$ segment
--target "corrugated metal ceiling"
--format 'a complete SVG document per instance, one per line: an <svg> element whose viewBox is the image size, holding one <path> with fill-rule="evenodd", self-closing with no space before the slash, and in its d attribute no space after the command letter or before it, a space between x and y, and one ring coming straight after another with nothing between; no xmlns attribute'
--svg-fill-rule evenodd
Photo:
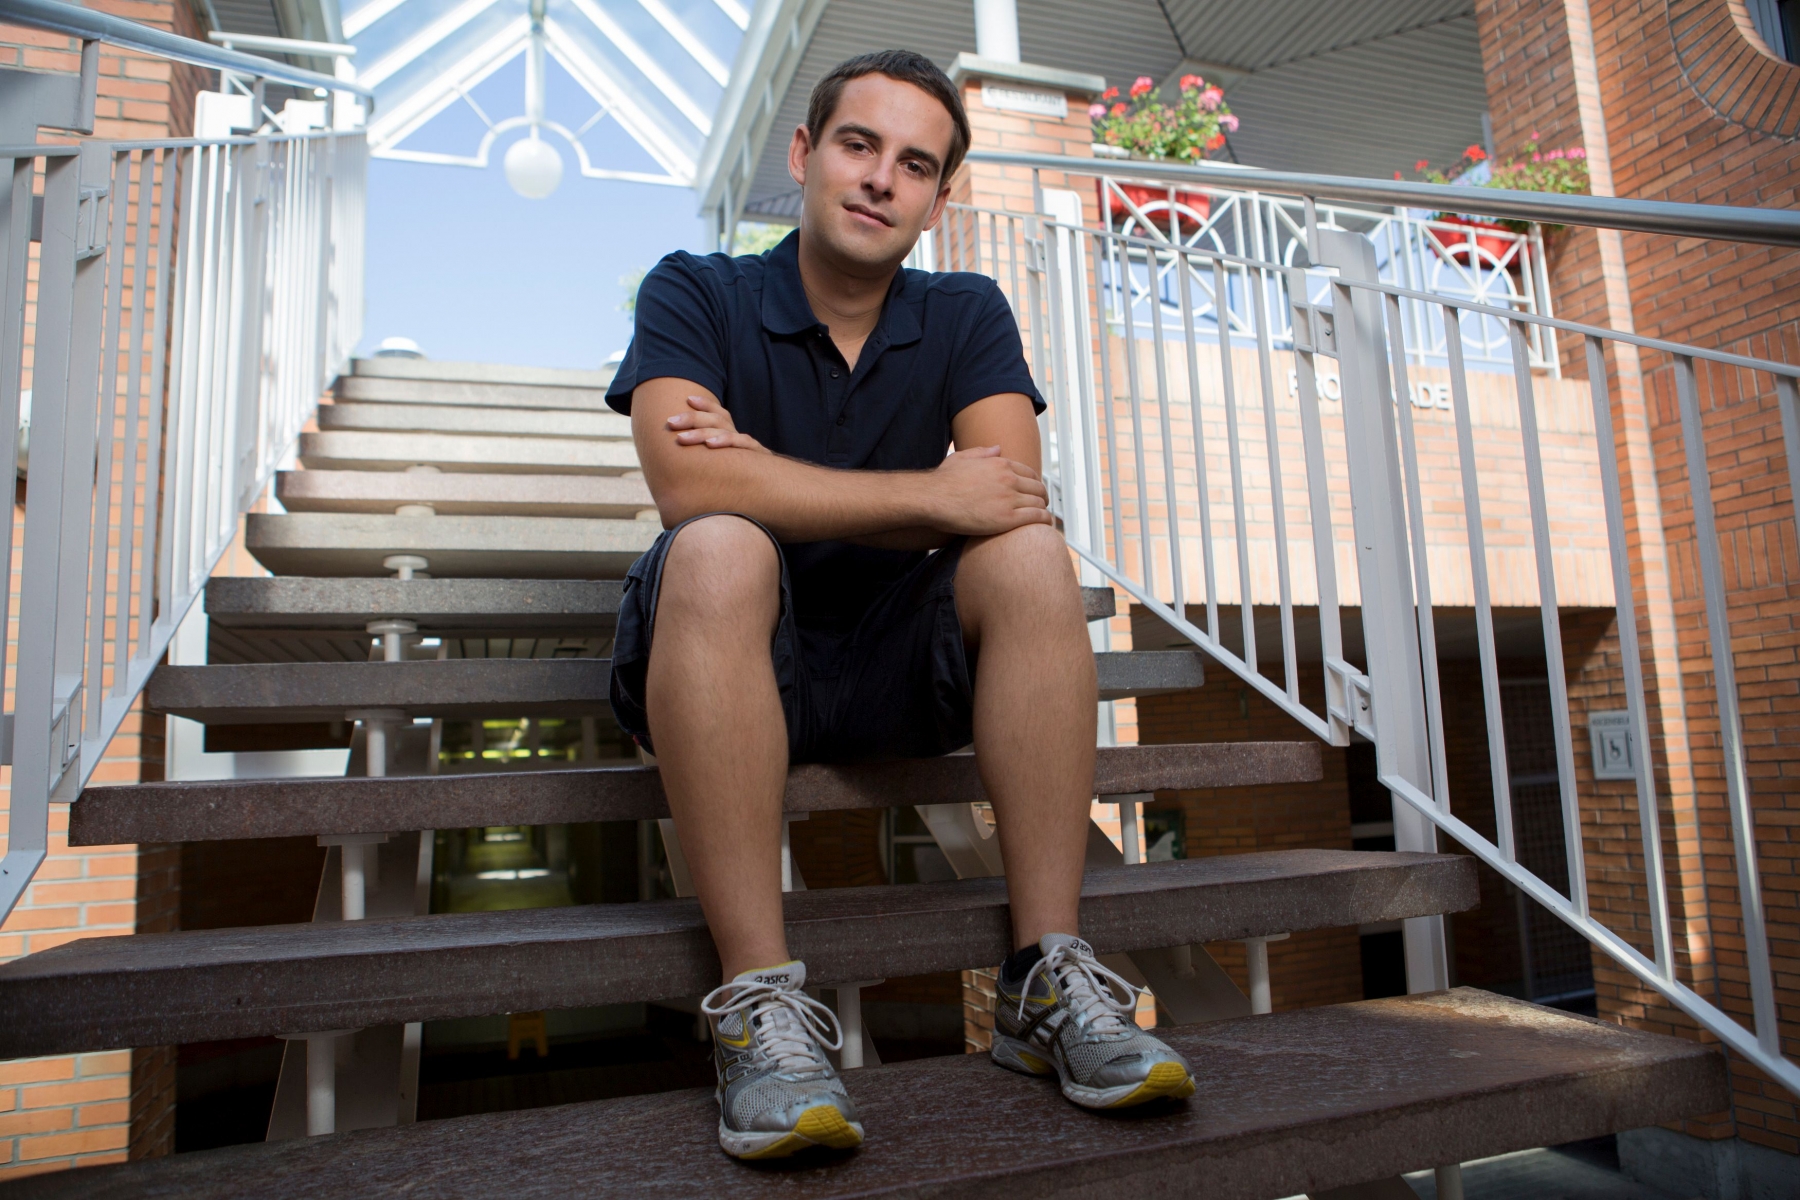
<svg viewBox="0 0 1800 1200"><path fill-rule="evenodd" d="M1167 15L1158 0L1018 0L1022 55L1030 63L1097 74L1121 84L1142 73L1161 81L1186 58L1249 72L1231 83L1226 97L1244 124L1230 142L1231 157L1253 166L1334 174L1385 176L1419 158L1452 162L1466 145L1479 141L1486 94L1472 0L1166 0ZM843 58L892 45L916 49L944 66L974 45L972 0L834 0L822 18L762 151L746 215L792 219L795 189L785 169L786 146L813 83Z"/></svg>

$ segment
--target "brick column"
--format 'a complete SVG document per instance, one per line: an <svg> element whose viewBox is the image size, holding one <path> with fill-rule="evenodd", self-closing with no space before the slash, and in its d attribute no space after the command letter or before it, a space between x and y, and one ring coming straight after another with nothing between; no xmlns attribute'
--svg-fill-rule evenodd
<svg viewBox="0 0 1800 1200"><path fill-rule="evenodd" d="M147 1048L0 1062L0 1182L17 1175L169 1153L173 1150L175 1059L173 1047ZM178 926L178 850L159 846L68 847L66 804L51 810L49 854L24 897L0 928L0 962L79 938L172 930ZM113 139L188 136L197 91L213 86L209 72L105 45L100 54L95 137ZM159 714L144 712L140 703L126 718L91 778L100 785L162 779L163 722ZM79 68L79 42L61 35L0 25L0 66L74 74ZM87 0L88 7L193 38L205 37L188 0ZM24 518L15 509L14 564L18 564ZM16 590L8 636L16 646L20 636ZM5 790L0 788L0 845L4 845ZM42 141L68 141L66 136L46 132Z"/></svg>

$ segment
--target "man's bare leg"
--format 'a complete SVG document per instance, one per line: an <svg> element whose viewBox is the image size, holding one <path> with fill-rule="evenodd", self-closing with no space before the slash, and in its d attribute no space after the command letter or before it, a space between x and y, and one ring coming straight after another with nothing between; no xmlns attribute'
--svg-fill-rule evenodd
<svg viewBox="0 0 1800 1200"><path fill-rule="evenodd" d="M741 518L721 514L688 523L673 541L664 566L646 683L646 709L664 786L693 880L722 962L724 978L787 961L780 876L781 817L788 758L787 728L769 651L779 611L780 564L773 544L761 529Z"/></svg>
<svg viewBox="0 0 1800 1200"><path fill-rule="evenodd" d="M982 782L994 806L1007 876L1015 947L1034 944L1046 933L1078 934L1078 900L1086 847L1097 719L1095 666L1075 574L1063 538L1049 525L1033 525L992 537L972 539L964 548L956 579L956 602L967 648L979 653L974 706L975 749Z"/></svg>

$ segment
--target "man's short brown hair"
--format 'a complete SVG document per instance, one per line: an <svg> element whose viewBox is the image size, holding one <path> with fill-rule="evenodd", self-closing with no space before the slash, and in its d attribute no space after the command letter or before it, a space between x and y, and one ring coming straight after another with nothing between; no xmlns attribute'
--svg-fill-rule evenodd
<svg viewBox="0 0 1800 1200"><path fill-rule="evenodd" d="M860 55L839 64L818 82L810 96L806 125L814 146L818 144L834 112L846 82L863 76L877 74L918 87L937 99L950 114L955 128L940 178L946 182L960 164L971 143L970 125L958 89L938 66L925 56L912 51L895 49Z"/></svg>

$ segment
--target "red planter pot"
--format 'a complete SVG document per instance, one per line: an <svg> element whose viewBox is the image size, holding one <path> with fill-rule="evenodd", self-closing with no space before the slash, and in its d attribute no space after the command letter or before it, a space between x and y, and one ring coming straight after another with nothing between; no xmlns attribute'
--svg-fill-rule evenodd
<svg viewBox="0 0 1800 1200"><path fill-rule="evenodd" d="M1167 232L1167 209L1170 198L1170 189L1146 185L1118 184L1118 189L1147 216L1155 219L1159 228ZM1184 233L1195 232L1210 215L1210 197L1206 193L1176 189L1173 202L1180 208L1190 210L1177 213L1178 227ZM1131 208L1101 180L1097 184L1102 202L1114 223L1132 216Z"/></svg>
<svg viewBox="0 0 1800 1200"><path fill-rule="evenodd" d="M1436 252L1447 261L1469 266L1471 257L1476 259L1476 266L1495 266L1504 262L1507 270L1518 270L1521 266L1520 255L1514 250L1515 239L1505 226L1490 222L1470 219L1443 213L1436 218L1437 223L1458 226L1475 231L1472 250L1469 238L1444 230L1427 227L1427 233Z"/></svg>

